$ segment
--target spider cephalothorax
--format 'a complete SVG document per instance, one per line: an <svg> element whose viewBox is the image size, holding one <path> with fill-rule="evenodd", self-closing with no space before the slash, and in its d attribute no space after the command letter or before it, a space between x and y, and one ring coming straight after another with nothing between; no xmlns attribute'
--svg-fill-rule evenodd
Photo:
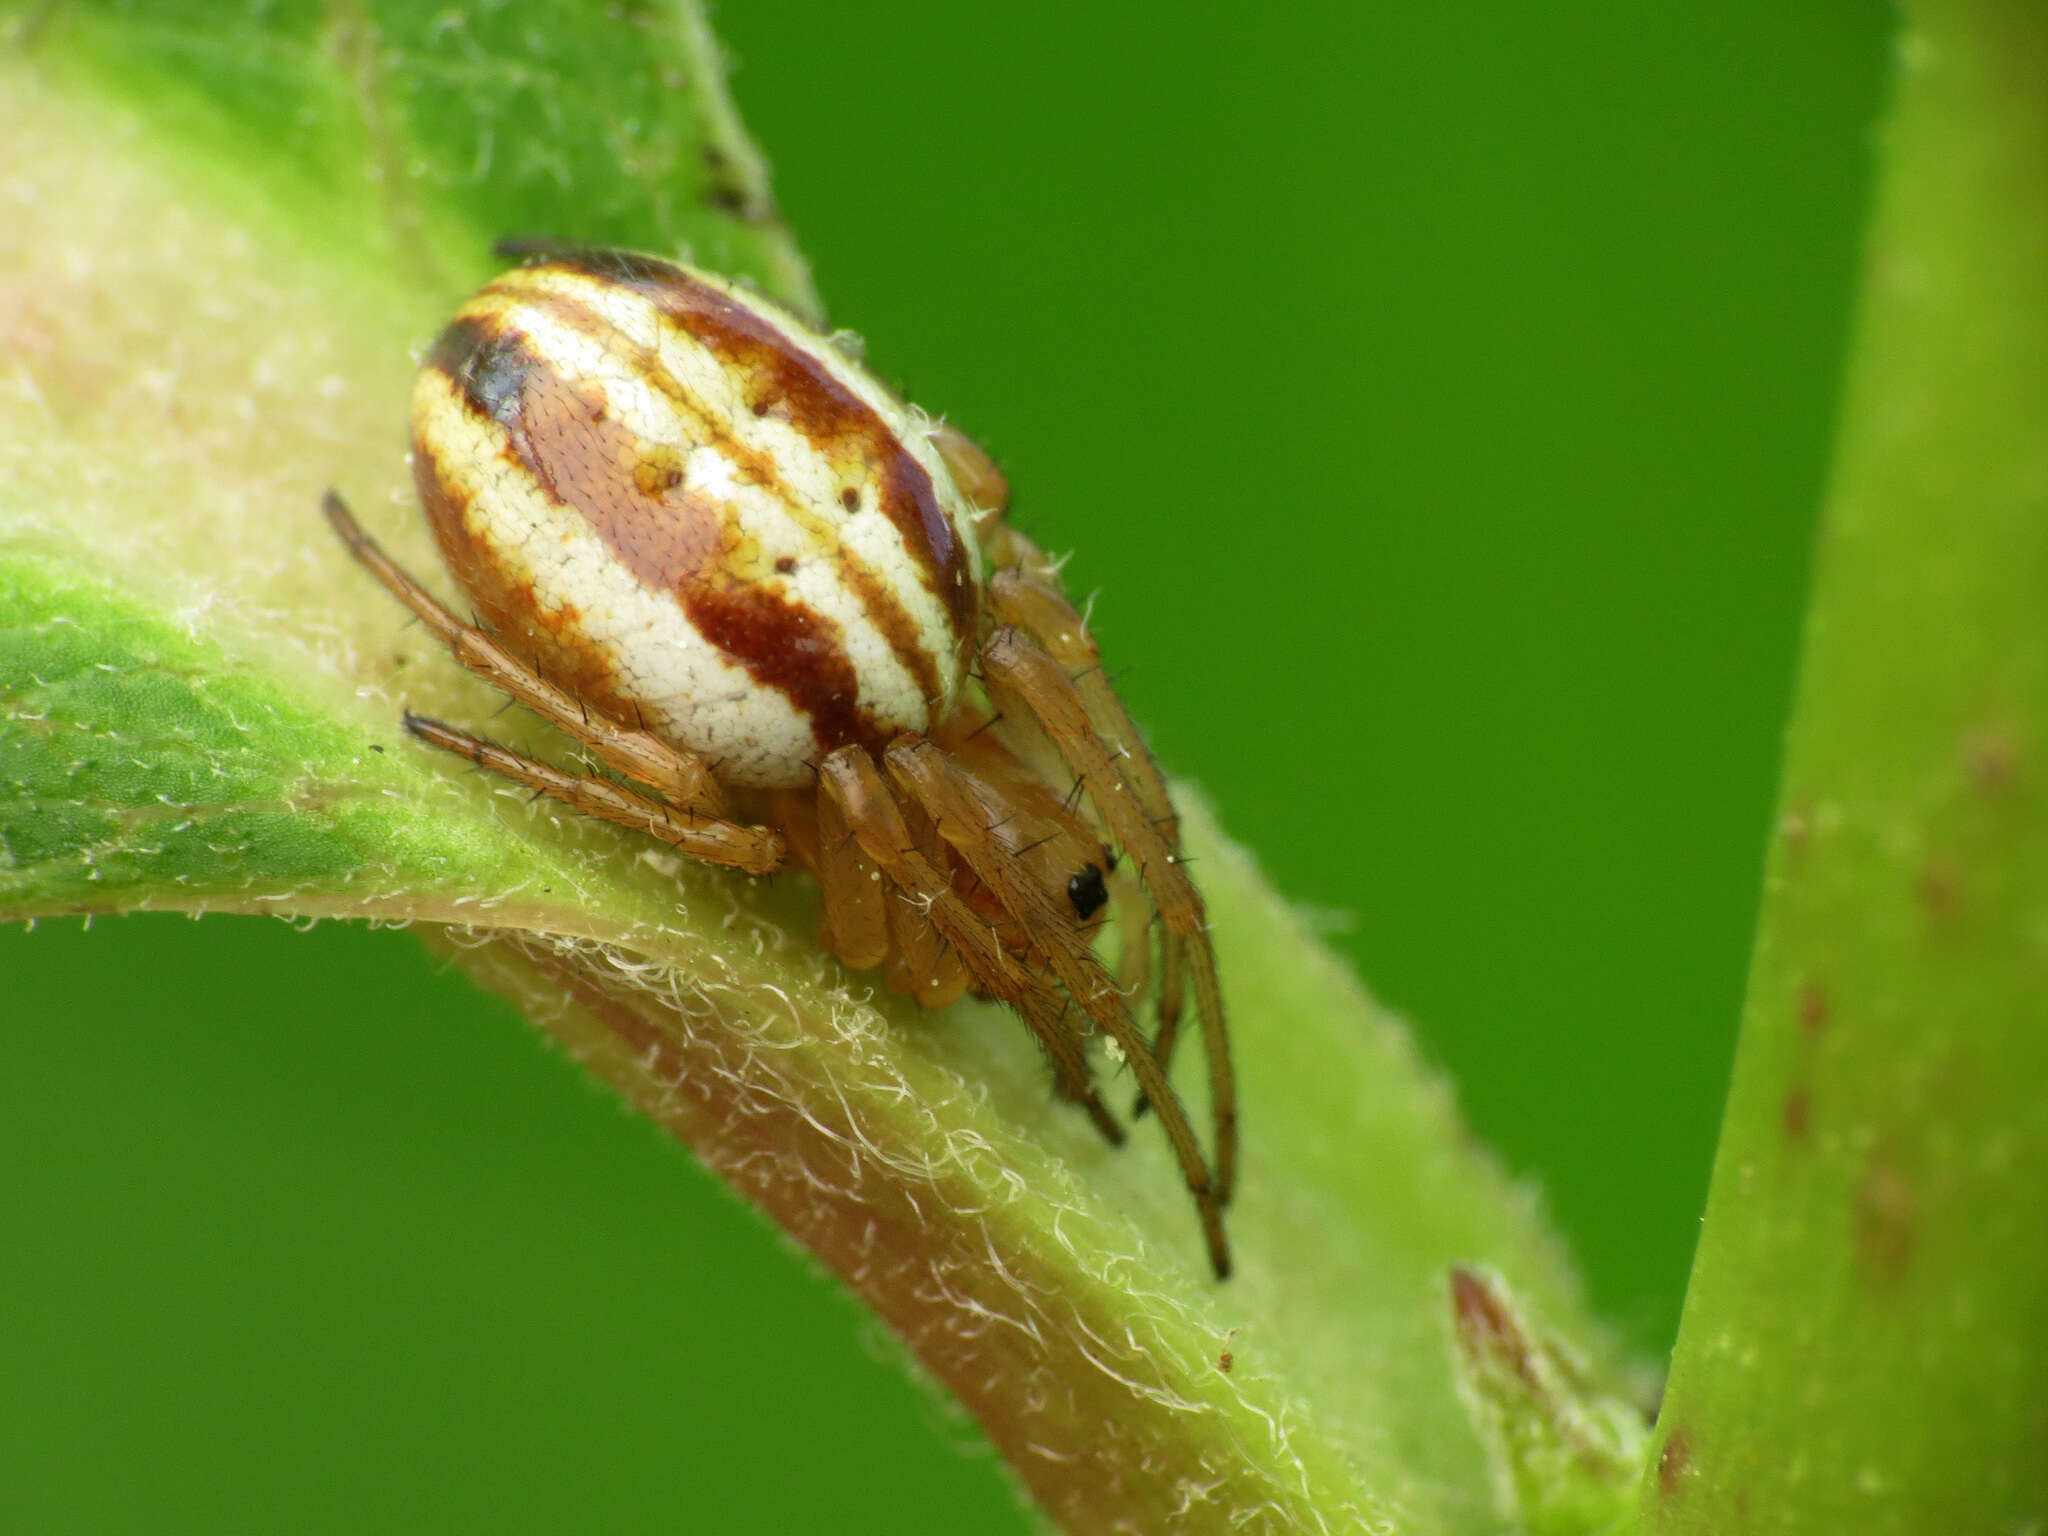
<svg viewBox="0 0 2048 1536"><path fill-rule="evenodd" d="M569 772L442 723L407 714L412 733L587 813L643 831L705 861L760 875L796 861L819 880L827 950L933 1007L973 990L1017 1011L1048 1052L1059 1088L1114 1142L1124 1134L1095 1089L1085 1036L1112 1037L1166 1130L1201 1214L1213 1268L1230 1269L1221 1213L1235 1179L1235 1103L1222 1004L1200 899L1182 868L1177 821L1164 781L1097 663L1094 644L1040 551L1002 519L1008 490L990 460L960 433L931 424L799 319L718 277L668 261L616 252L571 252L532 261L487 285L461 309L422 362L413 402L415 480L434 536L480 619L465 623L390 561L331 493L326 511L357 558L471 668L568 733L618 776ZM1203 1027L1214 1116L1213 1163L1204 1157L1166 1075L1189 986ZM1116 976L1094 952L1111 908L1125 933ZM1158 1021L1148 1041L1132 1012L1148 996Z"/></svg>

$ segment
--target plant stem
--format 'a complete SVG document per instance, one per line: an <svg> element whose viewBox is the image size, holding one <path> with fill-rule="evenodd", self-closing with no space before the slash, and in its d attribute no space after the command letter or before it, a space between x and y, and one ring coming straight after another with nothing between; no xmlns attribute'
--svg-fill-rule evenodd
<svg viewBox="0 0 2048 1536"><path fill-rule="evenodd" d="M2048 1018L2048 541L2048 7L1995 0L1918 0L1907 8L1835 475L1825 515L1774 848L1739 1053L1705 1225L1637 1525L1652 1531L2014 1531L2039 1529L2048 1501L2042 1403L2048 1400Z"/></svg>

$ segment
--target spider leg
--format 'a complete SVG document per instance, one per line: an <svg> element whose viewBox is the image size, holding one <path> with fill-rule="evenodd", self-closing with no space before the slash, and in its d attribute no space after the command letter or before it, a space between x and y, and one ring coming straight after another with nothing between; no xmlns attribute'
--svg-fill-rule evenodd
<svg viewBox="0 0 2048 1536"><path fill-rule="evenodd" d="M1010 493L1007 481L985 450L957 428L941 421L931 429L931 443L945 461L959 489L978 510L977 529L986 549L989 534L999 531L1008 507ZM997 564L1008 564L1009 560L999 559Z"/></svg>
<svg viewBox="0 0 2048 1536"><path fill-rule="evenodd" d="M1100 666L1098 654L1082 620L1060 590L1055 566L1038 545L1008 523L1009 485L988 454L957 428L941 423L931 437L958 484L981 511L976 521L977 536L996 571L989 590L998 620L1030 632L1074 677L1093 733L1115 743L1108 786L1135 798L1166 851L1166 858L1140 858L1141 873L1163 916L1154 1052L1163 1070L1169 1066L1178 1040L1187 974L1192 970L1209 1063L1216 1136L1218 1197L1226 1203L1234 1189L1237 1139L1234 1083L1220 990L1199 896L1180 868L1179 822L1162 776ZM1075 772L1082 770L1067 746L1054 738ZM1134 1111L1142 1116L1151 1101L1141 1094ZM1131 847L1129 840L1112 817L1112 830Z"/></svg>
<svg viewBox="0 0 2048 1536"><path fill-rule="evenodd" d="M967 989L969 972L958 950L947 942L932 919L928 906L899 889L889 907L891 936L904 961L915 999L925 1007L942 1007L956 1000ZM900 806L914 846L933 870L947 867L936 828L919 807Z"/></svg>
<svg viewBox="0 0 2048 1536"><path fill-rule="evenodd" d="M783 839L775 831L705 817L638 794L600 775L572 773L446 724L408 712L402 717L406 729L424 742L462 756L476 765L555 799L580 812L650 835L700 860L758 875L772 873L782 865L787 851Z"/></svg>
<svg viewBox="0 0 2048 1536"><path fill-rule="evenodd" d="M1169 1066L1177 1043L1184 1007L1187 960L1185 939L1169 928L1161 932L1160 985L1155 1004L1158 1024L1154 1039L1154 1049L1164 1067ZM1142 1116L1150 1105L1142 1097L1134 1107L1134 1114Z"/></svg>
<svg viewBox="0 0 2048 1536"><path fill-rule="evenodd" d="M820 765L820 800L835 804L834 813L904 900L923 907L933 928L956 953L984 991L1023 1017L1051 1058L1060 1092L1082 1105L1106 1141L1120 1146L1125 1132L1108 1113L1092 1081L1079 1034L1065 1022L1066 1003L1055 988L1020 964L952 886L950 878L919 849L895 798L865 749L850 745L833 751Z"/></svg>
<svg viewBox="0 0 2048 1536"><path fill-rule="evenodd" d="M651 733L616 722L545 679L488 632L459 619L391 559L354 518L340 496L330 489L323 498L324 514L353 556L438 637L462 664L586 746L598 758L618 772L657 791L675 807L706 817L719 817L724 811L723 796L707 764L692 754L683 753Z"/></svg>
<svg viewBox="0 0 2048 1536"><path fill-rule="evenodd" d="M1005 567L995 578L1013 592L1019 582L1051 593L1051 611L1034 615L1052 636L1079 637L1081 645L1053 645L1054 651L1076 675L1099 731L1105 719L1124 723L1121 734L1112 726L1104 733L1118 740L1141 741L1095 658L1096 653L1079 618L1060 596L1049 564L1038 547L992 514L984 514L981 536L986 548L999 553ZM1185 936L1162 924L1159 935L1159 984L1153 1003L1158 1021L1152 1047L1163 1068L1169 1070L1183 1015L1188 963ZM1124 896L1115 897L1126 940L1119 970L1127 995L1141 996L1153 982L1151 921L1136 922ZM1147 754L1138 766L1152 770L1136 784L1149 814L1178 856L1178 820L1163 780ZM1032 751L1018 733L1006 741L1011 750L1027 752L1052 777L1065 759L1040 728L1032 733L1044 743L1045 756ZM966 759L976 732L947 746ZM1150 1101L1140 1093L1133 1110L1142 1117ZM1038 725L1027 709L1019 717ZM1097 698L1108 707L1097 713ZM1024 614L1005 621L1020 623ZM1077 780L1076 795L1085 787Z"/></svg>
<svg viewBox="0 0 2048 1536"><path fill-rule="evenodd" d="M942 1007L960 998L969 983L968 967L935 925L926 901L883 879L881 868L852 832L839 796L820 794L816 797L817 846L813 863L825 905L824 946L851 969L864 972L887 962L886 980L894 990L915 996L923 1007ZM900 806L909 836L903 846L916 850L935 871L946 867L928 818L914 808Z"/></svg>
<svg viewBox="0 0 2048 1536"><path fill-rule="evenodd" d="M998 618L1027 620L1031 633L1012 624L994 631L982 650L982 672L992 695L1017 700L1041 724L1139 869L1164 922L1159 1059L1163 1068L1176 1039L1179 949L1183 949L1202 1025L1211 1089L1218 1201L1226 1202L1234 1187L1237 1151L1236 1092L1221 991L1202 901L1181 865L1177 823L1160 773L1094 659L1095 649L1079 617L1055 589L1016 570L998 571L989 588ZM1049 645L1083 660L1088 669L1079 683ZM1150 1085L1140 1082L1152 1107L1165 1110ZM1032 637L1042 626L1046 644Z"/></svg>
<svg viewBox="0 0 2048 1536"><path fill-rule="evenodd" d="M991 832L989 811L1004 812L994 820L1010 821L1004 802L990 803L988 787L976 785L942 750L918 737L900 737L885 753L886 766L899 785L931 815L941 835L1024 929L1032 948L1051 966L1071 997L1119 1046L1148 1098L1156 1108L1200 1213L1212 1265L1219 1279L1230 1274L1230 1253L1211 1176L1178 1098L1128 1011L1125 999L1093 951L1091 937L1080 930L1018 858Z"/></svg>
<svg viewBox="0 0 2048 1536"><path fill-rule="evenodd" d="M891 947L887 900L879 866L850 830L841 798L821 793L817 808L818 842L816 872L824 902L829 949L854 971L870 970L888 958Z"/></svg>
<svg viewBox="0 0 2048 1536"><path fill-rule="evenodd" d="M1120 944L1117 973L1120 988L1129 999L1143 997L1150 988L1152 977L1151 950L1151 929L1153 914L1142 887L1125 872L1119 870L1109 881L1110 898L1117 916ZM1155 1039L1154 1057L1159 1055ZM1162 1071L1167 1064L1161 1060Z"/></svg>

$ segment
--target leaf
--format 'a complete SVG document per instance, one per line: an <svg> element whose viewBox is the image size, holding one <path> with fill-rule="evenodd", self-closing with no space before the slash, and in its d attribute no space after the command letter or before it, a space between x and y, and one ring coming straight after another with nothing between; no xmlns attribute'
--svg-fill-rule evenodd
<svg viewBox="0 0 2048 1536"><path fill-rule="evenodd" d="M498 708L350 564L316 517L318 493L334 482L407 566L435 570L404 479L402 421L412 354L489 266L489 243L515 231L675 248L810 305L803 265L774 219L756 154L738 134L700 16L687 5L520 10L275 6L223 37L204 8L94 6L39 13L0 90L9 197L32 207L39 234L0 271L13 363L0 413L0 692L9 707L0 739L0 911L12 916L144 908L355 915L420 923L797 1236L883 1316L978 1418L1051 1516L1076 1529L1196 1518L1312 1529L1491 1530L1493 1478L1455 1386L1447 1272L1460 1259L1498 1270L1551 1326L1599 1352L1567 1265L1521 1193L1464 1136L1443 1085L1196 804L1188 808L1235 1019L1250 1128L1242 1194L1231 1216L1242 1268L1226 1288L1206 1280L1187 1196L1155 1134L1113 1155L1048 1096L1042 1063L1007 1014L965 1004L940 1021L871 993L816 952L813 898L800 880L752 883L703 870L449 768L396 729L400 705L479 722ZM490 729L553 757L566 750L534 723L504 715Z"/></svg>
<svg viewBox="0 0 2048 1536"><path fill-rule="evenodd" d="M1527 1536L1570 1536L1611 1529L1624 1515L1642 1469L1648 1430L1635 1404L1588 1389L1583 1366L1570 1348L1532 1323L1497 1276L1457 1265L1451 1276L1453 1321L1458 1343L1461 1381L1474 1414L1488 1438L1503 1487L1502 1505L1513 1510Z"/></svg>
<svg viewBox="0 0 2048 1536"><path fill-rule="evenodd" d="M2048 14L1985 0L1927 0L1908 6L1850 378L1743 1033L1699 1252L1637 1526L1644 1531L1829 1530L1883 1532L2040 1530L2048 1509L2042 1406L2048 1390L2048 827L2041 814L2048 747L2048 71Z"/></svg>

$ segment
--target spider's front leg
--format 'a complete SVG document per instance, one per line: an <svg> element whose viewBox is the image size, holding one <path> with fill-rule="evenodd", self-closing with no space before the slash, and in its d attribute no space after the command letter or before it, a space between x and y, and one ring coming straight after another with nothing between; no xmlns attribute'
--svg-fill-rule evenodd
<svg viewBox="0 0 2048 1536"><path fill-rule="evenodd" d="M981 658L992 700L1038 722L1135 863L1163 923L1157 999L1158 1030L1152 1048L1163 1071L1169 1066L1178 1041L1184 983L1191 978L1202 1025L1211 1087L1218 1199L1227 1203L1234 1189L1237 1153L1236 1094L1221 988L1200 894L1184 872L1179 822L1163 775L1105 673L1086 623L1061 590L1056 570L1038 546L1007 523L1008 484L985 451L955 428L941 425L932 439L963 490L984 510L976 528L996 572L987 587L994 615L1007 628L992 636ZM1149 1092L1137 1104L1139 1114L1154 1102Z"/></svg>
<svg viewBox="0 0 2048 1536"><path fill-rule="evenodd" d="M1234 1187L1237 1151L1237 1121L1235 1083L1219 979L1201 897L1184 871L1175 822L1154 808L1164 800L1163 780L1135 732L1111 734L1066 666L1024 630L1007 626L994 632L982 653L983 674L992 698L1035 719L1061 754L1136 865L1166 928L1162 998L1184 957L1201 1018L1210 1084L1218 1200L1226 1203ZM1160 1035L1154 1049L1163 1070L1170 1059L1177 1019L1162 1007ZM1140 786L1139 762L1159 786L1157 799ZM1147 1105L1165 1112L1150 1084L1141 1083ZM1001 586L1007 573L999 573L992 587Z"/></svg>
<svg viewBox="0 0 2048 1536"><path fill-rule="evenodd" d="M1070 1005L1056 987L1011 956L1000 939L954 888L950 877L921 850L894 795L865 749L852 745L833 751L820 766L820 855L818 876L834 938L848 929L870 924L873 919L851 914L868 903L877 873L889 884L885 898L927 923L989 996L1020 1014L1051 1058L1060 1093L1082 1105L1106 1141L1120 1146L1125 1134L1106 1109L1093 1082L1080 1033L1066 1020ZM839 829L860 855L825 858L823 848L831 832Z"/></svg>
<svg viewBox="0 0 2048 1536"><path fill-rule="evenodd" d="M1015 809L990 786L972 777L930 741L902 736L887 750L887 768L907 796L929 813L945 841L1020 927L1030 952L1050 966L1069 996L1116 1044L1160 1118L1200 1214L1212 1264L1218 1279L1228 1277L1232 1264L1213 1177L1201 1154L1178 1097L1131 1017L1125 999L1094 954L1090 938L1031 871L1017 850L1003 844L996 829L1015 823Z"/></svg>

